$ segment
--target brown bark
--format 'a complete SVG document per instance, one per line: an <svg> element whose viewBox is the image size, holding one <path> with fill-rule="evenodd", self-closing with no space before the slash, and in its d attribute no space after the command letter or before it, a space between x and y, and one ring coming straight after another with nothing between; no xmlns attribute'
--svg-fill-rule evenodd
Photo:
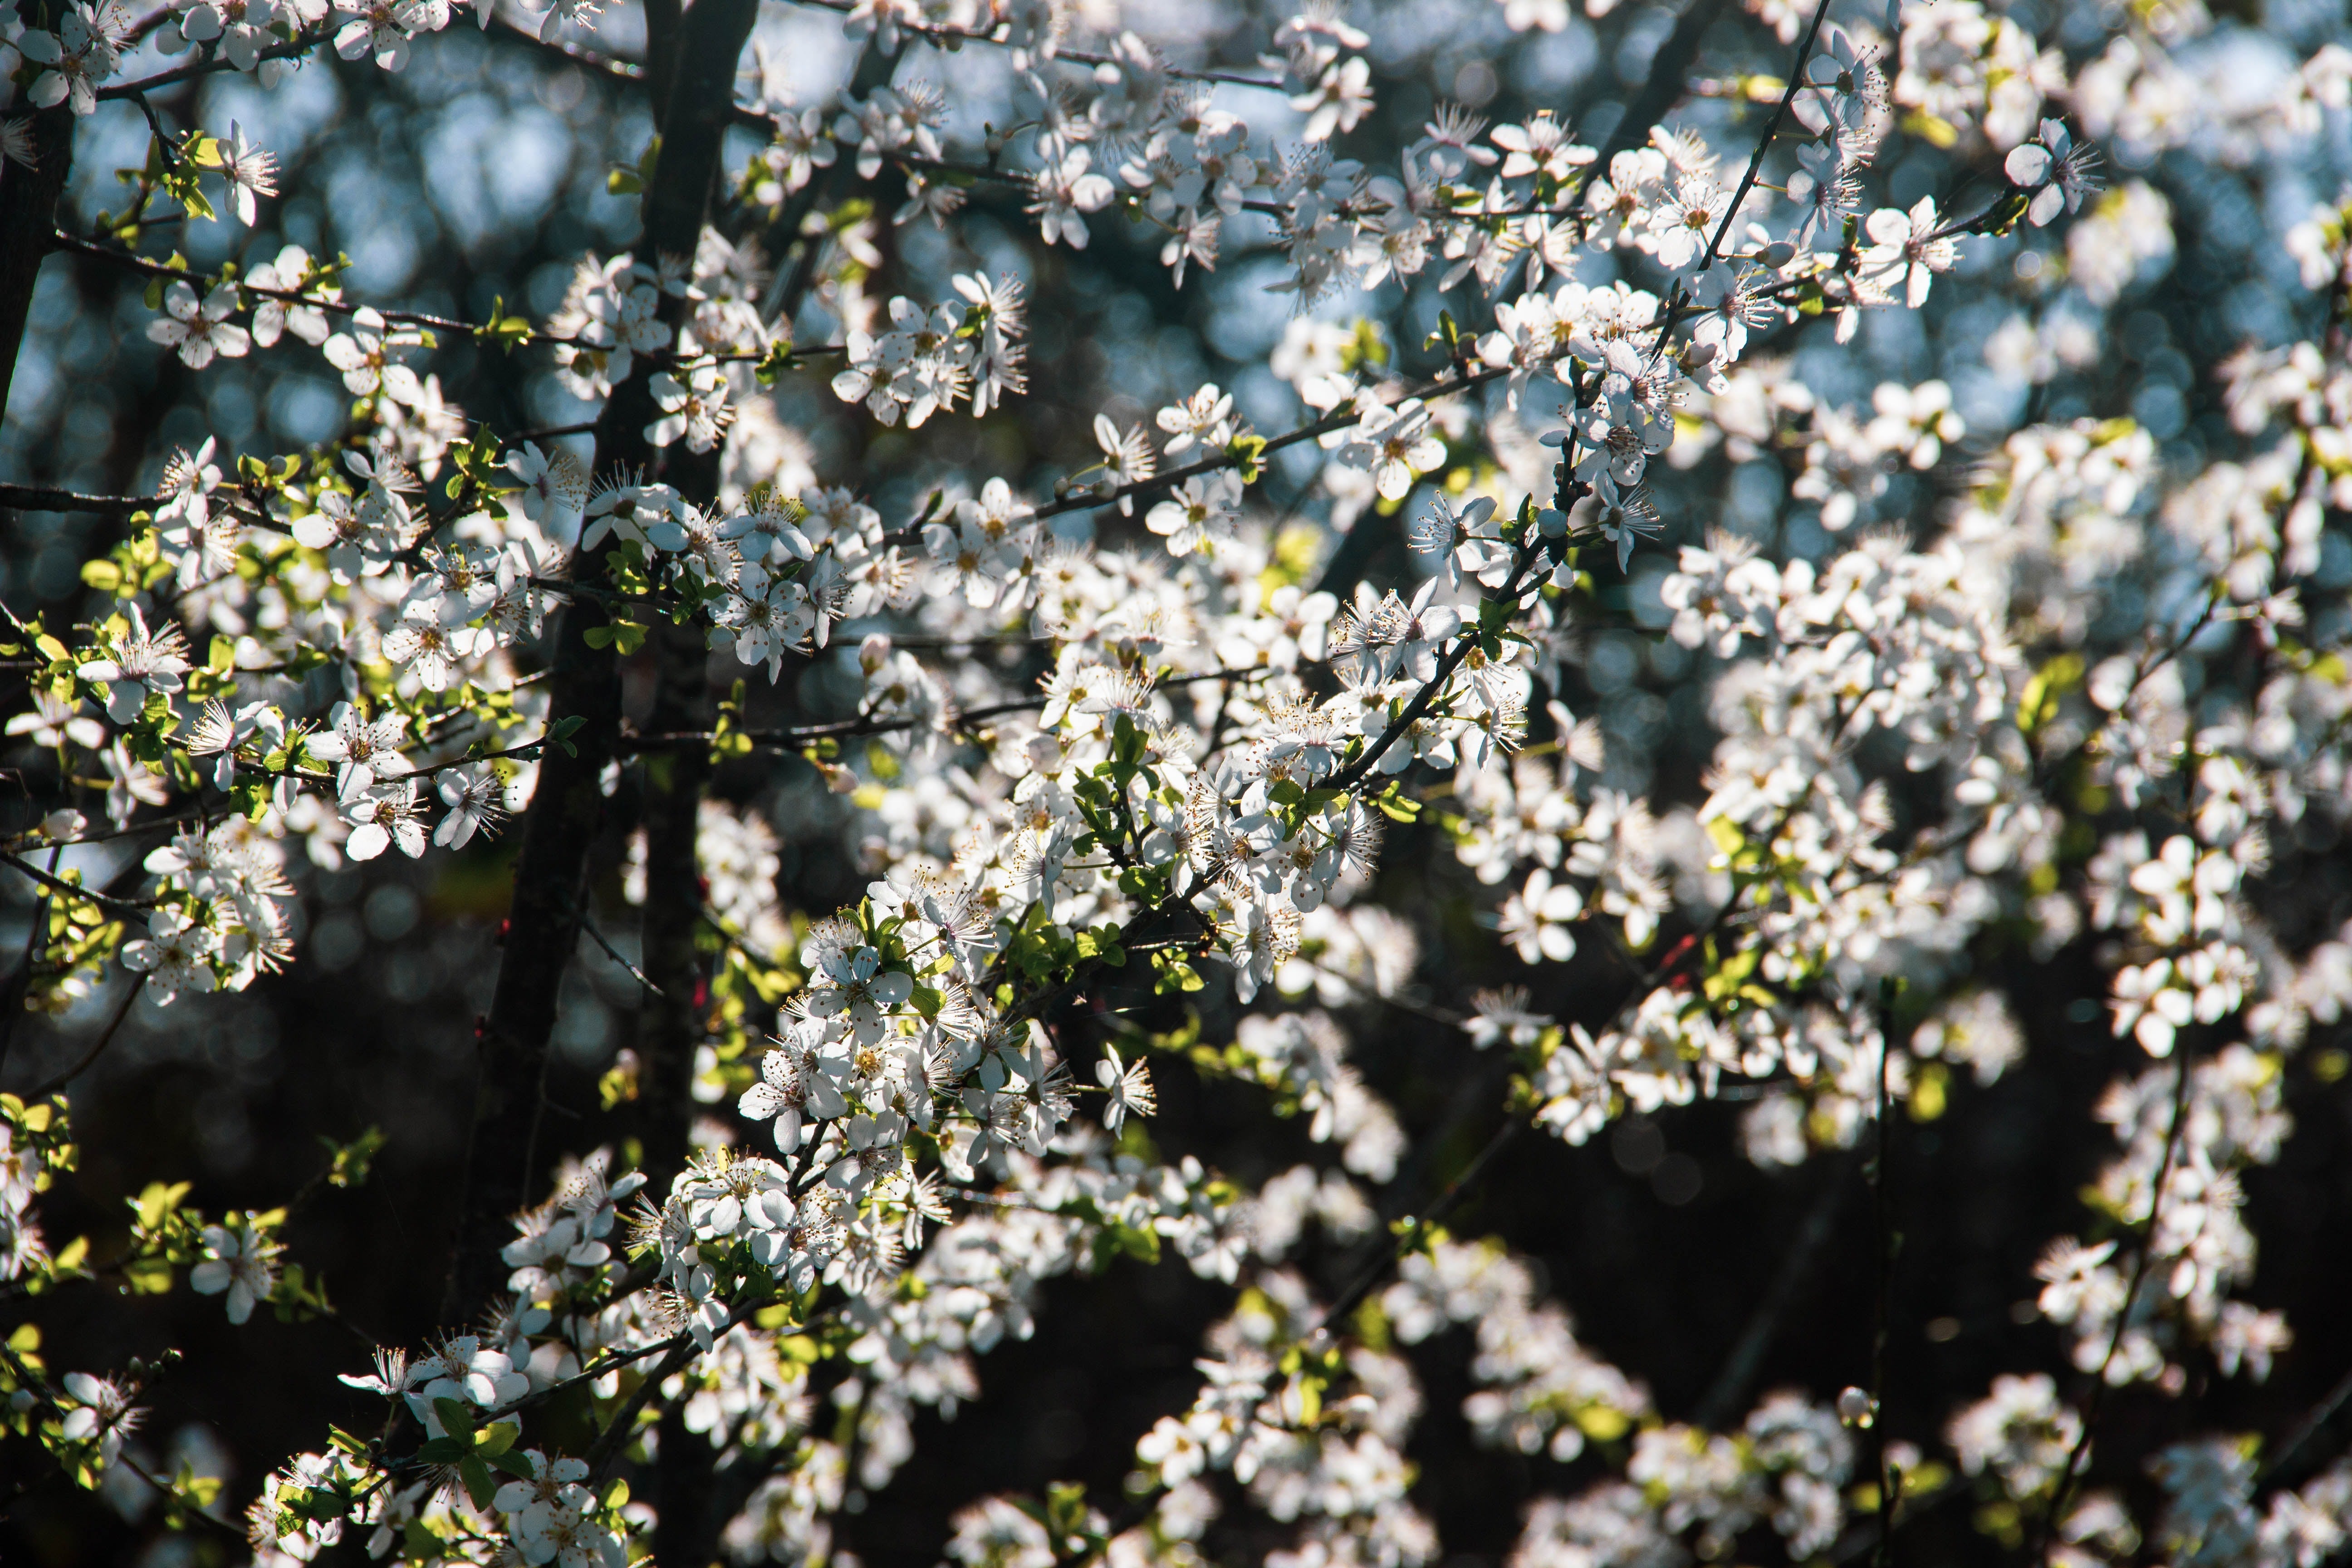
<svg viewBox="0 0 2352 1568"><path fill-rule="evenodd" d="M31 115L30 127L36 162L34 168L0 160L0 411L5 408L14 371L21 348L41 265L52 244L58 202L70 171L75 122L68 105L63 103Z"/></svg>
<svg viewBox="0 0 2352 1568"><path fill-rule="evenodd" d="M511 1234L508 1216L540 1197L545 1155L539 1136L548 1049L560 989L578 941L587 860L604 823L601 772L614 754L619 720L618 678L613 652L589 647L585 634L608 619L591 596L582 595L564 610L557 628L550 711L552 721L581 717L571 754L553 747L542 760L537 792L526 816L499 974L490 1013L478 1027L478 1087L444 1316L454 1322L474 1315L498 1295L507 1272L498 1254ZM644 227L637 255L649 265L664 255L690 257L697 248L732 104L735 69L756 14L756 0L698 0L678 25L672 86L661 116L662 154L643 202ZM644 363L609 398L597 424L595 473L641 472L656 455L642 433L656 412L649 384L655 367ZM601 558L574 561L575 580L593 587L607 574ZM685 301L664 298L664 319L675 326L684 320Z"/></svg>
<svg viewBox="0 0 2352 1568"><path fill-rule="evenodd" d="M684 1164L693 1104L688 1090L707 1005L705 971L698 947L705 898L696 851L699 809L710 773L707 751L691 745L645 759L643 818L646 838L646 892L641 921L642 965L660 994L646 996L639 1016L640 1096L636 1109L641 1165L658 1192ZM647 726L654 733L709 730L714 717L707 679L707 651L699 624L660 626L654 638L658 683ZM709 501L716 482L686 492L692 500Z"/></svg>

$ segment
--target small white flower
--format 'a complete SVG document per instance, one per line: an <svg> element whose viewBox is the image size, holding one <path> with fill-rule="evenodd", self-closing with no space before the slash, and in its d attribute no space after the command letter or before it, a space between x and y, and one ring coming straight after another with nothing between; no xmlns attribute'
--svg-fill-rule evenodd
<svg viewBox="0 0 2352 1568"><path fill-rule="evenodd" d="M453 849L462 848L478 831L486 838L494 837L506 818L506 784L493 769L486 765L449 769L441 774L436 790L448 809L433 835L434 843Z"/></svg>
<svg viewBox="0 0 2352 1568"><path fill-rule="evenodd" d="M1920 308L1929 292L1935 274L1949 270L1958 258L1957 240L1937 237L1938 218L1933 196L1924 196L1907 214L1895 208L1878 208L1865 221L1865 228L1874 243L1860 257L1866 277L1890 291L1901 286L1909 308Z"/></svg>
<svg viewBox="0 0 2352 1568"><path fill-rule="evenodd" d="M1096 1066L1097 1081L1108 1091L1101 1120L1105 1128L1116 1134L1128 1115L1149 1116L1156 1112L1156 1094L1150 1081L1148 1066L1142 1059L1124 1064L1115 1047L1105 1045L1103 1058Z"/></svg>
<svg viewBox="0 0 2352 1568"><path fill-rule="evenodd" d="M247 330L226 320L239 308L238 289L233 281L223 280L201 299L188 283L175 280L167 289L164 300L165 316L150 323L146 333L152 341L174 350L190 369L203 369L216 357L243 357L250 351L252 341Z"/></svg>
<svg viewBox="0 0 2352 1568"><path fill-rule="evenodd" d="M209 959L221 946L218 934L175 909L158 910L150 919L149 936L125 943L121 955L127 968L145 974L146 992L157 1005L167 1005L185 990L204 994L217 989L217 978Z"/></svg>
<svg viewBox="0 0 2352 1568"><path fill-rule="evenodd" d="M226 1294L228 1321L241 1325L249 1319L257 1302L268 1300L276 1288L277 1275L274 1260L282 1248L240 1225L235 1231L219 1226L206 1226L201 1235L208 1257L191 1270L190 1285L198 1294Z"/></svg>
<svg viewBox="0 0 2352 1568"><path fill-rule="evenodd" d="M421 858L428 841L420 819L415 780L404 779L376 784L370 792L356 798L345 796L346 816L355 825L344 849L355 860L373 859L395 845L408 858Z"/></svg>
<svg viewBox="0 0 2352 1568"><path fill-rule="evenodd" d="M216 143L221 170L228 184L230 205L244 226L252 227L257 216L257 198L276 195L277 161L274 154L247 143L239 124L233 121L231 140Z"/></svg>
<svg viewBox="0 0 2352 1568"><path fill-rule="evenodd" d="M115 640L112 657L85 662L77 667L77 675L107 688L106 704L109 717L119 724L129 723L142 712L150 693L170 695L182 691L189 667L185 637L175 624L151 634L139 606L130 605L131 630Z"/></svg>

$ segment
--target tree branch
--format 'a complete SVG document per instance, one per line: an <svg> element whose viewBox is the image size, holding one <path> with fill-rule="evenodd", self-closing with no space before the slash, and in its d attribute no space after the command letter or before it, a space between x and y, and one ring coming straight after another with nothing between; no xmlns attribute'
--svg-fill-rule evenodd
<svg viewBox="0 0 2352 1568"><path fill-rule="evenodd" d="M151 510L162 504L161 496L118 496L88 494L59 489L26 485L0 484L0 510L26 511L86 512L119 516L143 510Z"/></svg>

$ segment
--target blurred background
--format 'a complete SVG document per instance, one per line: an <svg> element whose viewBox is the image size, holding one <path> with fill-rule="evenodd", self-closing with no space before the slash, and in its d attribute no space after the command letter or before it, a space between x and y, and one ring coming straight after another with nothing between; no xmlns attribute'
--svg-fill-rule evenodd
<svg viewBox="0 0 2352 1568"><path fill-rule="evenodd" d="M493 984L511 837L414 862L290 868L303 891L299 963L242 994L131 1011L126 1030L73 1093L84 1166L44 1201L51 1236L107 1236L147 1182L192 1178L205 1207L272 1206L319 1172L325 1141L386 1133L373 1182L319 1197L295 1222L292 1252L369 1333L413 1345L433 1330L472 1081L472 1024ZM2140 182L2169 206L2169 237L2097 273L2065 267L2051 230L1976 241L1924 310L1875 312L1846 349L1822 321L1762 334L1821 405L1865 405L1879 382L1945 381L1968 433L1932 473L1897 473L1863 517L1929 535L1978 457L2028 421L2130 416L2152 432L2172 473L2244 452L2210 372L2228 354L2310 334L2321 309L2280 239L2352 166L2343 115L2315 142L2109 152L2111 179ZM638 216L607 174L643 153L651 123L635 90L515 35L457 22L394 74L320 54L270 92L217 75L155 95L168 120L246 134L281 158L280 190L251 231L221 222L151 228L150 250L256 265L289 243L351 258L351 298L481 320L498 300L544 321L584 253L626 249ZM1537 1263L1591 1349L1646 1383L1667 1418L1733 1421L1776 1386L1826 1398L1868 1373L1872 1228L1859 1158L1835 1154L1768 1173L1741 1156L1735 1103L1629 1117L1580 1150L1536 1136L1516 1142L1448 1223L1456 1236L1498 1235ZM1014 195L982 187L954 232L887 222L899 193L885 176L866 292L935 300L976 265L1029 280L1031 388L990 417L886 431L832 395L823 368L787 374L770 400L792 463L901 519L945 470L999 472L1036 496L1094 458L1093 414L1129 425L1213 380L1268 434L1303 415L1267 358L1302 321L1268 228L1236 221L1217 269L1171 288L1155 234L1097 214L1087 250L1045 249ZM1958 962L2011 998L2028 1057L1990 1089L1957 1081L1940 1118L1896 1123L1886 1178L1901 1241L1888 1382L1892 1432L1925 1445L2000 1372L2055 1363L2060 1340L2032 1311L2031 1266L2048 1237L2083 1226L2077 1194L2112 1149L2091 1107L2129 1057L2094 1003L2105 984L2084 940L2044 964L1995 924ZM876 1568L929 1568L954 1510L982 1494L1072 1478L1114 1496L1138 1435L1191 1400L1201 1331L1232 1300L1171 1259L1048 1284L1036 1338L981 1358L982 1398L948 1423L923 1415L914 1458L845 1526L844 1545ZM48 260L0 436L0 480L145 493L173 449L216 437L224 453L296 451L342 431L349 395L295 340L194 374L147 339L143 279L82 255ZM2145 1489L2141 1457L2189 1431L2285 1429L2352 1369L2352 1093L2338 1026L2294 1061L2286 1154L2248 1179L2262 1264L2250 1300L2285 1311L2299 1335L2265 1386L2233 1380L2174 1401L2117 1397L2094 1464L2101 1481ZM1623 621L1559 641L1561 696L1605 728L1608 787L1649 792L1659 813L1703 796L1709 660L1663 638L1657 585L1677 546L1728 528L1788 556L1832 552L1817 503L1790 496L1802 455L1715 447L1657 478L1665 541L1602 585ZM138 1442L223 1477L239 1510L268 1469L371 1406L332 1381L365 1359L335 1324L226 1326L217 1301L179 1291L160 1300L29 1303L55 1365L100 1365L181 1347ZM1502 122L1549 110L1599 144L1644 82L1677 14L1641 3L1518 34L1489 0L1359 4L1380 104L1344 151L1389 167L1445 99ZM1378 900L1412 918L1423 959L1408 1001L1459 1010L1477 985L1533 983L1536 1010L1598 1026L1637 983L1601 943L1531 974L1476 923L1492 901L1427 822L1391 830ZM1412 1141L1382 1212L1411 1212L1458 1172L1499 1124L1500 1068L1421 1011L1374 1003L1342 1009L1360 1066ZM1412 1349L1429 1409L1409 1449L1453 1568L1494 1568L1516 1540L1526 1501L1622 1466L1622 1445L1595 1444L1575 1466L1473 1449L1458 1419L1470 1346L1459 1329ZM863 892L870 821L800 763L727 764L715 791L773 826L782 906L819 916ZM165 1531L135 1484L98 1498L49 1483L16 1496L0 1522L0 1562L50 1565L218 1562L220 1542ZM1258 1093L1160 1058L1151 1140L1254 1184L1298 1163L1337 1163ZM2326 0L2232 0L2197 47L2200 84L2256 102L2346 18ZM557 383L544 345L505 354L457 342L414 362L465 415L506 436L593 416ZM598 1080L634 1035L635 982L584 945L564 995L553 1096L593 1147ZM117 517L0 513L0 597L58 624L89 610L79 566L114 542ZM1423 570L1394 516L1331 497L1312 445L1285 452L1255 497L1330 547L1352 529L1363 576L1409 589ZM2296 952L2352 920L2352 860L2326 828L2275 846L2260 898ZM1441 308L1473 331L1492 321L1475 279L1442 292L1436 267L1413 282L1317 303L1314 321L1372 323L1397 365L1427 370ZM824 102L855 59L834 13L766 6L745 97ZM1154 0L1120 19L1184 60L1251 67L1282 17L1254 6ZM1969 211L2000 189L1999 153L1904 140L1872 199ZM68 205L85 233L146 154L146 121L116 101L82 123ZM1002 52L973 48L953 59L948 143L967 152L1021 112ZM752 716L846 712L858 690L852 637L751 689ZM1789 68L1784 40L1738 7L1717 6L1691 75L1715 86ZM23 1088L71 1062L121 997L102 989L64 1017L20 1025L1 1087ZM1906 1562L1996 1562L1962 1487L1905 1534ZM1685 99L1673 117L1742 156L1767 110L1729 89ZM633 952L621 887L633 787L625 777L597 883L604 929ZM2005 14L2059 47L2095 49L2105 13L2019 0ZM1204 1543L1217 1563L1254 1562L1279 1543L1232 1511ZM1337 1291L1365 1253L1321 1241L1293 1257L1322 1290ZM1541 462L1497 401L1471 415L1538 485ZM1165 1028L1176 1010L1114 980L1087 1001ZM1231 994L1217 977L1199 998L1205 1040L1232 1038ZM642 25L616 7L593 42L626 58ZM2320 583L2352 583L2352 544L2330 531ZM916 46L897 79L950 80L949 61ZM30 900L9 879L0 943L21 942ZM95 884L131 870L136 850L86 850ZM1279 140L1287 112L1262 93L1235 107ZM797 323L804 343L837 330L820 297ZM1900 801L1899 837L1927 825L1925 798ZM38 812L0 791L0 828ZM1106 543L1142 536L1105 513Z"/></svg>

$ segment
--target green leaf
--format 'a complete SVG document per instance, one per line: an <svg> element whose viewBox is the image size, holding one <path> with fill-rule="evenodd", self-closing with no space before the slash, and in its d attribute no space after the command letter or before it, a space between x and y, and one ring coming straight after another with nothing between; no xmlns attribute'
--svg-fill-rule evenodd
<svg viewBox="0 0 2352 1568"><path fill-rule="evenodd" d="M2084 661L2079 655L2071 652L2060 654L2043 666L2029 681L2018 705L2017 725L2029 738L2036 733L2056 715L2060 699L2082 681L2084 672Z"/></svg>
<svg viewBox="0 0 2352 1568"><path fill-rule="evenodd" d="M170 1292L173 1280L173 1270L169 1261L159 1256L149 1255L130 1258L121 1265L121 1270L126 1286L135 1294L164 1294Z"/></svg>
<svg viewBox="0 0 2352 1568"><path fill-rule="evenodd" d="M488 1510L498 1490L498 1484L488 1465L482 1459L470 1456L458 1462L457 1470L470 1499L478 1510Z"/></svg>
<svg viewBox="0 0 2352 1568"><path fill-rule="evenodd" d="M562 748L568 756L577 757L578 753L576 746L570 738L585 724L585 717L574 715L560 720L549 730L546 739ZM586 635L593 641L596 635L593 628Z"/></svg>
<svg viewBox="0 0 2352 1568"><path fill-rule="evenodd" d="M476 1431L476 1426L472 1414L461 1401L446 1397L438 1397L431 1401L445 1430L455 1437L471 1440ZM466 1445L469 1452L472 1446L469 1440Z"/></svg>
<svg viewBox="0 0 2352 1568"><path fill-rule="evenodd" d="M488 1456L487 1462L497 1468L524 1480L536 1479L535 1471L527 1455L519 1451L509 1450Z"/></svg>

